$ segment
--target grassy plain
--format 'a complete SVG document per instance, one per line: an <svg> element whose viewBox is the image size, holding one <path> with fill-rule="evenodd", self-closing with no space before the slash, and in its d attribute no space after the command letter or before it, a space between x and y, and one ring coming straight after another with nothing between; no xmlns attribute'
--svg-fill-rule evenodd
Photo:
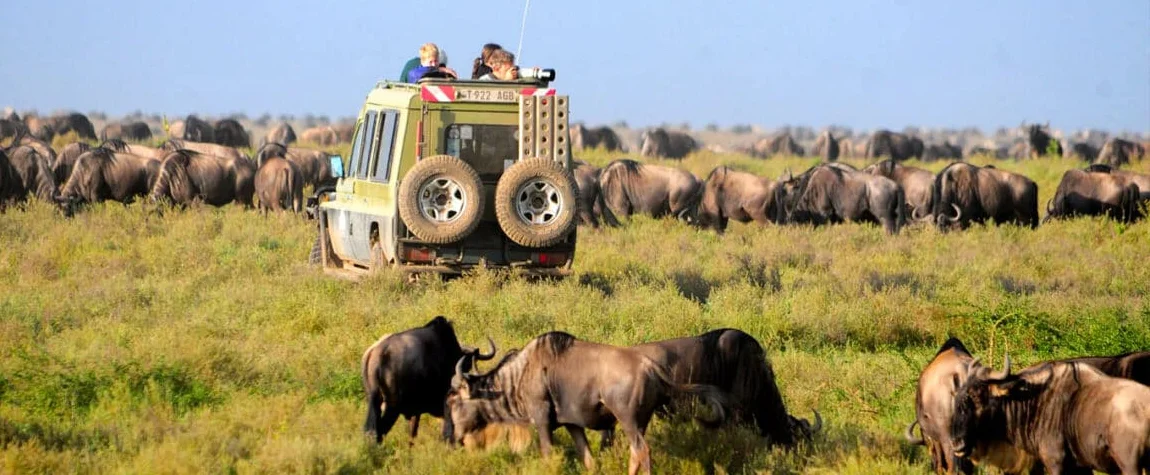
<svg viewBox="0 0 1150 475"><path fill-rule="evenodd" d="M534 446L521 455L503 447L486 450L453 450L437 440L439 421L427 417L412 447L400 423L379 447L360 436L364 413L358 368L361 352L380 335L421 325L439 313L452 319L464 343L477 344L489 333L503 351L551 329L567 330L580 338L623 345L735 326L759 338L771 356L789 411L805 417L820 409L828 428L814 443L790 452L764 447L747 429L704 430L689 422L656 419L649 432L654 466L659 473L927 473L925 453L901 443L901 431L912 418L916 375L948 335L959 336L978 354L997 363L1007 351L1018 365L1055 357L1150 349L1150 224L1125 225L1100 218L1058 222L1034 230L986 226L946 235L919 226L891 238L874 226L852 225L819 228L734 225L722 236L668 220L636 219L624 228L580 231L575 277L535 283L491 271L449 281L410 282L393 272L352 283L327 277L305 263L315 225L297 216L260 214L235 207L194 207L157 216L141 205L98 204L68 220L44 203L0 215L0 423L0 473L581 473L565 433L558 431L560 453L543 460ZM817 160L796 158L762 161L739 156L699 153L677 164L703 177L720 162L775 178L786 168L799 172ZM1036 179L1044 205L1065 169L1081 166L1077 161L1053 160L996 163ZM602 473L620 473L627 467L625 443L597 455ZM613 156L592 151L583 157L601 165Z"/></svg>

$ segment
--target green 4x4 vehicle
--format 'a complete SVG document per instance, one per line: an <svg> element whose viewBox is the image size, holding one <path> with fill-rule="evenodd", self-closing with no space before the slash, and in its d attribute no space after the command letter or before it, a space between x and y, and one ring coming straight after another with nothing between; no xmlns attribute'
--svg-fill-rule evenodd
<svg viewBox="0 0 1150 475"><path fill-rule="evenodd" d="M473 268L515 268L534 275L569 275L575 253L577 190L572 171L568 124L569 99L548 88L554 70L533 70L532 78L513 81L478 81L423 79L417 84L381 82L370 91L358 117L350 158L335 185L318 189L308 207L318 220L318 237L310 259L331 273L367 272L390 266L413 272L461 273Z"/></svg>

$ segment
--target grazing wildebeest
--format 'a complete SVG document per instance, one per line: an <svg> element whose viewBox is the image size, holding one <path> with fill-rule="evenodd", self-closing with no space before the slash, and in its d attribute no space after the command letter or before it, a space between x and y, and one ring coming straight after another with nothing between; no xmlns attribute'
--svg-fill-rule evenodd
<svg viewBox="0 0 1150 475"><path fill-rule="evenodd" d="M248 133L238 121L234 119L220 119L214 124L213 133L213 142L220 145L239 148L240 147L250 147L250 138Z"/></svg>
<svg viewBox="0 0 1150 475"><path fill-rule="evenodd" d="M927 219L932 214L932 194L931 190L934 180L934 175L930 171L914 167L905 166L896 162L892 159L887 159L865 167L862 171L869 174L884 176L896 182L903 190L907 209L906 213L912 221Z"/></svg>
<svg viewBox="0 0 1150 475"><path fill-rule="evenodd" d="M488 338L491 348L490 354L482 354L478 349L461 346L450 322L444 316L437 316L422 327L383 336L364 352L361 360L362 380L367 406L367 414L363 430L379 443L401 415L408 419L411 439L417 436L420 415L427 414L440 418L444 417L445 402L457 363L462 364L461 370L470 371L476 360L491 360L495 354L495 344Z"/></svg>
<svg viewBox="0 0 1150 475"><path fill-rule="evenodd" d="M71 215L76 205L83 203L95 203L108 200L130 203L135 197L147 194L158 173L160 161L127 153L117 152L107 148L97 147L81 155L74 164L72 173L62 187L56 201L65 215Z"/></svg>
<svg viewBox="0 0 1150 475"><path fill-rule="evenodd" d="M905 436L909 443L927 446L935 472L973 474L972 461L997 467L1009 474L1024 474L1030 472L1035 465L1035 460L1018 449L1001 442L984 442L973 448L967 457L960 458L955 455L955 446L950 436L950 427L954 414L954 399L955 393L968 376L968 365L974 358L959 339L952 337L943 344L929 364L923 370L918 381L915 402L916 419L907 428ZM914 425L920 426L921 438L913 434Z"/></svg>
<svg viewBox="0 0 1150 475"><path fill-rule="evenodd" d="M1025 176L991 167L982 167L962 162L956 162L947 166L936 176L932 190L933 215L938 227L943 230L955 226L964 229L972 223L984 223L991 219L995 224L1012 223L1033 228L1039 224L1037 184ZM948 215L953 209L955 216Z"/></svg>
<svg viewBox="0 0 1150 475"><path fill-rule="evenodd" d="M279 211L290 210L298 214L302 209L303 203L302 191L304 184L298 166L294 163L282 157L273 157L264 160L255 174L254 189L259 201L259 208L265 211Z"/></svg>
<svg viewBox="0 0 1150 475"><path fill-rule="evenodd" d="M1146 149L1142 144L1115 137L1106 141L1097 158L1097 163L1102 164L1109 165L1116 168L1134 161L1143 159L1146 153Z"/></svg>
<svg viewBox="0 0 1150 475"><path fill-rule="evenodd" d="M46 142L52 141L56 134L51 120L42 119L34 115L27 115L23 118L26 129L31 136Z"/></svg>
<svg viewBox="0 0 1150 475"><path fill-rule="evenodd" d="M251 161L244 153L233 147L209 143L197 142L185 140L169 139L161 147L162 152L169 152L182 149L195 151L204 154L225 158L248 161ZM165 157L168 154L164 153Z"/></svg>
<svg viewBox="0 0 1150 475"><path fill-rule="evenodd" d="M195 115L189 115L184 121L184 134L180 138L185 140L194 142L211 143L215 143L214 132L214 128L211 124Z"/></svg>
<svg viewBox="0 0 1150 475"><path fill-rule="evenodd" d="M181 149L168 153L162 161L159 173L150 193L150 198L153 202L168 201L178 205L187 205L197 200L213 206L222 206L235 201L247 207L251 207L254 190L255 167L246 159L236 159L209 155L185 149Z"/></svg>
<svg viewBox="0 0 1150 475"><path fill-rule="evenodd" d="M659 341L637 345L632 347L668 371L675 384L701 384L713 386L729 395L732 409L728 421L754 424L760 434L770 443L789 446L799 441L809 441L822 427L821 416L815 410L813 427L810 421L789 415L775 380L773 369L762 346L754 337L740 330L727 328L715 330L696 336Z"/></svg>
<svg viewBox="0 0 1150 475"><path fill-rule="evenodd" d="M463 373L461 358L447 396L443 436L454 444L494 423L531 424L537 428L542 455L547 456L552 448L552 432L559 427L565 427L575 442L585 466L590 469L594 464L584 429L607 430L619 424L630 442L629 474L650 473L650 453L644 434L654 413L680 395L700 397L717 410L721 422L729 404L726 395L712 385L676 384L667 371L638 350L581 341L566 333L550 332L533 339L521 350L503 359L496 368L481 376Z"/></svg>
<svg viewBox="0 0 1150 475"><path fill-rule="evenodd" d="M328 146L337 144L339 140L338 134L332 126L316 126L304 130L300 135L299 139L303 142L315 144L322 146Z"/></svg>
<svg viewBox="0 0 1150 475"><path fill-rule="evenodd" d="M575 180L578 188L579 224L599 228L600 218L608 225L616 227L619 223L613 220L613 216L602 213L605 205L599 186L600 169L582 161L573 161Z"/></svg>
<svg viewBox="0 0 1150 475"><path fill-rule="evenodd" d="M606 219L626 218L639 213L646 214L656 218L671 215L679 219L690 219L690 214L701 196L702 182L688 171L667 167L643 164L627 159L620 159L610 163L600 171L599 186L605 206L602 211Z"/></svg>
<svg viewBox="0 0 1150 475"><path fill-rule="evenodd" d="M1061 157L1063 154L1061 143L1055 139L1045 130L1048 126L1044 127L1038 124L1032 124L1026 127L1027 133L1027 143L1029 146L1029 158L1036 158L1045 156L1051 151L1055 157Z"/></svg>
<svg viewBox="0 0 1150 475"><path fill-rule="evenodd" d="M6 139L11 137L15 137L20 130L25 129L24 124L18 119L14 120L5 118L0 118L0 140Z"/></svg>
<svg viewBox="0 0 1150 475"><path fill-rule="evenodd" d="M594 127L590 128L586 127L582 124L576 124L571 127L570 132L571 142L574 149L594 148L601 147L608 151L624 151L620 139L613 129L607 126Z"/></svg>
<svg viewBox="0 0 1150 475"><path fill-rule="evenodd" d="M341 122L332 126L337 134L338 143L351 143L355 130L355 122Z"/></svg>
<svg viewBox="0 0 1150 475"><path fill-rule="evenodd" d="M17 146L27 146L31 147L48 160L50 164L54 165L58 156L57 152L46 142L34 136L28 135L26 131L20 129L10 145L13 149Z"/></svg>
<svg viewBox="0 0 1150 475"><path fill-rule="evenodd" d="M705 228L710 228L723 233L731 219L741 223L754 222L762 224L781 222L783 210L778 188L782 186L778 181L731 169L725 166L718 166L710 173L704 183L702 195L697 207L696 224Z"/></svg>
<svg viewBox="0 0 1150 475"><path fill-rule="evenodd" d="M1102 164L1093 164L1084 169L1089 172L1102 173L1107 173L1113 175L1124 184L1129 183L1135 184L1139 187L1141 198L1144 202L1150 200L1150 175L1143 174L1117 169L1108 165Z"/></svg>
<svg viewBox="0 0 1150 475"><path fill-rule="evenodd" d="M297 140L297 136L293 128L287 122L281 122L269 130L261 141L260 146L262 146L267 143L278 143L286 146L289 145Z"/></svg>
<svg viewBox="0 0 1150 475"><path fill-rule="evenodd" d="M922 161L948 160L959 160L963 157L961 148L951 144L947 141L942 144L931 144L924 149Z"/></svg>
<svg viewBox="0 0 1150 475"><path fill-rule="evenodd" d="M52 127L56 135L65 135L71 132L75 132L81 139L97 140L95 129L89 119L83 114L73 112L53 117L51 120ZM51 139L43 139L47 142Z"/></svg>
<svg viewBox="0 0 1150 475"><path fill-rule="evenodd" d="M106 125L100 134L102 141L107 141L113 139L140 141L150 140L153 136L150 127L145 123L141 121L131 121L133 122L113 123Z"/></svg>
<svg viewBox="0 0 1150 475"><path fill-rule="evenodd" d="M1088 170L1069 170L1064 173L1057 190L1047 206L1047 215L1044 220L1082 215L1088 216L1103 215L1125 222L1132 222L1141 217L1140 202L1140 190L1137 184L1127 182L1112 174L1104 172L1092 172Z"/></svg>
<svg viewBox="0 0 1150 475"><path fill-rule="evenodd" d="M646 131L642 134L640 155L644 157L650 157L676 159L680 159L699 148L698 143L691 136L684 132L668 131L662 128L655 128Z"/></svg>
<svg viewBox="0 0 1150 475"><path fill-rule="evenodd" d="M783 184L783 223L809 223L816 226L847 221L873 222L882 226L890 234L897 234L905 224L905 196L903 190L891 179L881 176L864 173L847 168L836 162L813 167L796 178L786 175L781 180Z"/></svg>
<svg viewBox="0 0 1150 475"><path fill-rule="evenodd" d="M128 153L143 157L157 160L161 160L167 155L168 151L163 149L137 144L128 143L118 139L110 139L100 144L100 147L112 149L114 151Z"/></svg>
<svg viewBox="0 0 1150 475"><path fill-rule="evenodd" d="M755 142L752 147L750 155L759 158L767 158L775 156L801 156L805 155L805 151L793 138L790 133L780 133L772 137L763 138Z"/></svg>
<svg viewBox="0 0 1150 475"><path fill-rule="evenodd" d="M1099 149L1090 143L1080 142L1075 142L1064 148L1064 158L1076 157L1089 163L1093 163L1099 156Z"/></svg>
<svg viewBox="0 0 1150 475"><path fill-rule="evenodd" d="M70 176L74 165L77 159L84 153L90 150L91 146L85 142L75 142L65 146L59 154L53 166L53 173L58 184L62 184L66 182Z"/></svg>
<svg viewBox="0 0 1150 475"><path fill-rule="evenodd" d="M888 130L879 130L874 132L867 142L863 157L875 159L885 157L898 161L922 157L925 148L921 139L901 133L892 132Z"/></svg>
<svg viewBox="0 0 1150 475"><path fill-rule="evenodd" d="M284 157L293 162L298 166L305 185L319 186L330 183L333 179L331 168L330 155L323 151L296 147L287 147L279 143L269 142L259 148L256 159L257 166L266 158L276 156Z"/></svg>
<svg viewBox="0 0 1150 475"><path fill-rule="evenodd" d="M1130 379L1150 387L1150 351L1138 351L1112 356L1090 356L1066 359L1060 361L1068 363L1084 363L1095 367L1109 376Z"/></svg>
<svg viewBox="0 0 1150 475"><path fill-rule="evenodd" d="M45 201L52 201L57 193L57 182L48 158L39 152L36 148L26 145L16 145L6 149L9 167L14 171L19 182L19 187L12 196L23 202L25 194L30 194Z"/></svg>
<svg viewBox="0 0 1150 475"><path fill-rule="evenodd" d="M818 137L811 150L811 155L821 157L825 162L835 162L840 155L840 141L836 139L829 130L824 130Z"/></svg>
<svg viewBox="0 0 1150 475"><path fill-rule="evenodd" d="M955 395L955 413L951 426L951 437L955 445L955 456L966 456L978 443L986 441L1003 441L1021 449L1041 461L1048 473L1055 474L1095 471L1138 475L1150 469L1150 387L1127 379L1108 376L1093 366L1081 363L1051 362L1031 367L1012 375L1008 366L1003 370L1004 375L994 375L974 361L968 365L969 376Z"/></svg>

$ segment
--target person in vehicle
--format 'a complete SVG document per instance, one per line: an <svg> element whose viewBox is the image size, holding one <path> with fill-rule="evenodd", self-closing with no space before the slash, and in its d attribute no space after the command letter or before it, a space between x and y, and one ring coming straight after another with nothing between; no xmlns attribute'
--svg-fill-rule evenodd
<svg viewBox="0 0 1150 475"><path fill-rule="evenodd" d="M507 51L500 49L492 53L489 59L489 64L492 70L492 72L482 76L478 80L489 80L510 81L518 79L518 69L514 63L514 55Z"/></svg>
<svg viewBox="0 0 1150 475"><path fill-rule="evenodd" d="M447 59L446 54L439 49L434 43L427 43L422 45L419 51L419 56L420 66L408 72L405 80L409 83L415 83L420 79L426 77L442 77L457 78L456 72L446 66Z"/></svg>
<svg viewBox="0 0 1150 475"><path fill-rule="evenodd" d="M480 56L476 58L475 57L471 79L475 80L487 74L491 73L492 70L489 64L491 54L498 50L502 49L500 45L493 43L488 43L483 46Z"/></svg>

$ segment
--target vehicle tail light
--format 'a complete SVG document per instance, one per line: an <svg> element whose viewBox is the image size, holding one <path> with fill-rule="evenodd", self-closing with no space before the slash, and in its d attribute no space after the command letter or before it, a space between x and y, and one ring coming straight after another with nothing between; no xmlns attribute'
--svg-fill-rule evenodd
<svg viewBox="0 0 1150 475"><path fill-rule="evenodd" d="M546 252L542 253L536 253L532 254L532 260L541 265L557 266L565 264L568 259L568 254L563 252Z"/></svg>
<svg viewBox="0 0 1150 475"><path fill-rule="evenodd" d="M404 260L408 262L421 262L426 263L435 261L436 256L436 252L432 249L424 247L409 247L404 248L403 255Z"/></svg>

